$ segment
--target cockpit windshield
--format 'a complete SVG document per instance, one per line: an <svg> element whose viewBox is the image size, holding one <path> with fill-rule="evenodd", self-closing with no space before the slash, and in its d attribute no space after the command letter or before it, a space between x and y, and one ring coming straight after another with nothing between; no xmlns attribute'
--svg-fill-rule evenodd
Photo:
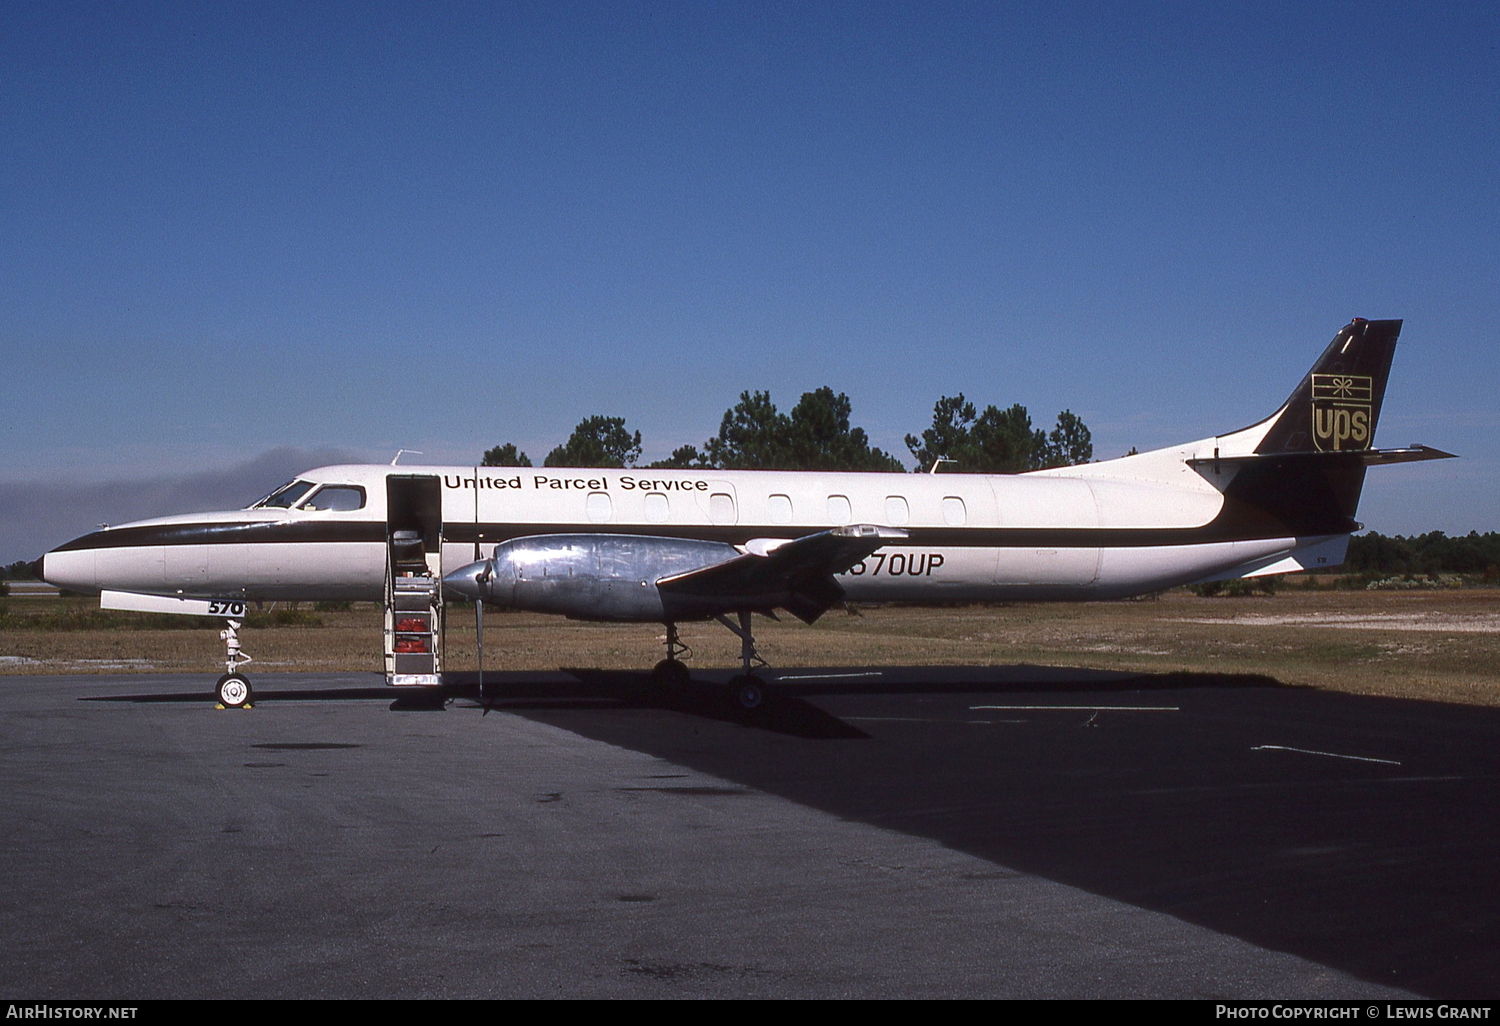
<svg viewBox="0 0 1500 1026"><path fill-rule="evenodd" d="M359 486L336 485L325 485L304 502L301 509L312 511L330 511L347 512L362 509L365 502L365 490Z"/></svg>
<svg viewBox="0 0 1500 1026"><path fill-rule="evenodd" d="M300 500L314 487L314 483L299 479L282 486L274 491L269 495L257 502L251 508L290 508Z"/></svg>

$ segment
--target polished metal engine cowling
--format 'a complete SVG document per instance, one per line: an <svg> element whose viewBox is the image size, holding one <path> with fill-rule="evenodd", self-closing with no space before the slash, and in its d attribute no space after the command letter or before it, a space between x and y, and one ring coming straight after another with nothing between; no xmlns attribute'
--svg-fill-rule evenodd
<svg viewBox="0 0 1500 1026"><path fill-rule="evenodd" d="M598 620L661 621L665 616L656 583L660 578L720 563L739 556L737 549L727 543L647 536L572 534L522 537L497 545L492 558L460 569L444 578L449 590L473 599L481 596L491 605Z"/></svg>

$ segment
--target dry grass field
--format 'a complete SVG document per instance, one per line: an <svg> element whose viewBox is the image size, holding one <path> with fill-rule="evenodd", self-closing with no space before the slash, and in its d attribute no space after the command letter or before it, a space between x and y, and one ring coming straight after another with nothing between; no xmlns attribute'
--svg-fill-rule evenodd
<svg viewBox="0 0 1500 1026"><path fill-rule="evenodd" d="M1500 706L1500 589L1448 589L1399 592L1283 590L1273 596L1203 598L1179 589L1155 599L1108 603L865 608L856 615L834 610L814 626L757 619L757 642L772 666L952 665L1029 664L1141 671L1261 674L1286 683L1358 692ZM223 655L216 629L205 625L177 629L175 617L148 622L129 613L99 617L92 599L14 597L4 600L0 631L0 674L192 672L213 678ZM533 614L489 612L486 617L486 666L493 669L646 668L660 658L662 629L655 625L582 623ZM374 606L356 606L350 611L312 612L322 625L247 629L241 634L254 672L380 670L380 614ZM717 624L688 624L681 630L696 667L731 667L737 662L738 641ZM472 612L456 607L449 616L448 666L474 669ZM85 624L48 629L31 626L64 610L82 617Z"/></svg>

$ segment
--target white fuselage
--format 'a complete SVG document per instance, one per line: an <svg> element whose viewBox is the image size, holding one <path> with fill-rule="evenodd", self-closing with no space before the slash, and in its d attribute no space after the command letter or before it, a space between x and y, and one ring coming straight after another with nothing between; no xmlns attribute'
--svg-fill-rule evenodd
<svg viewBox="0 0 1500 1026"><path fill-rule="evenodd" d="M1250 451L1265 429L1259 425L1231 435L1086 466L1013 475L513 468L344 465L309 470L300 480L363 494L358 509L264 508L169 517L113 527L70 542L45 556L45 579L69 589L186 597L267 600L379 600L383 593L386 564L386 477L432 476L441 480L442 570L450 573L510 538L555 533L622 533L724 541L744 549L760 539L791 539L843 524L868 523L904 529L910 537L877 552L838 578L850 599L862 601L1072 600L1121 597L1212 578L1247 576L1338 564L1348 534L1301 535L1237 529L1225 522L1225 488L1236 472L1232 466L1208 473L1185 460ZM305 500L317 506L316 489Z"/></svg>

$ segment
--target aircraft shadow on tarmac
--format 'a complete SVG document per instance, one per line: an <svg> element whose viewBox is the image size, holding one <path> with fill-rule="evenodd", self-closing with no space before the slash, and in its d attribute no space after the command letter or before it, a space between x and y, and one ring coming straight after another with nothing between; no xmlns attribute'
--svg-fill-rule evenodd
<svg viewBox="0 0 1500 1026"><path fill-rule="evenodd" d="M437 699L474 711L500 710L653 756L851 820L928 838L995 863L997 874L1029 872L1377 981L1434 996L1485 998L1500 989L1500 709L1341 693L1281 684L1269 677L1222 674L1126 674L1076 668L967 666L781 669L766 706L747 712L732 706L727 681L733 671L704 671L678 693L655 690L646 674L582 669L551 673L486 672L482 697L475 674L453 674ZM390 688L350 686L348 677L325 683L262 679L256 701L386 701ZM95 701L212 702L207 693L88 696Z"/></svg>
<svg viewBox="0 0 1500 1026"><path fill-rule="evenodd" d="M859 745L801 744L767 730L687 731L671 720L620 716L601 709L517 710L517 714L648 754L845 818L925 837L996 863L1167 914L1371 980L1433 996L1487 998L1500 990L1500 709L1334 692L1228 675L1118 675L1011 668L935 668L930 681L808 681L803 694L782 695L870 733Z"/></svg>
<svg viewBox="0 0 1500 1026"><path fill-rule="evenodd" d="M970 666L786 669L768 678L772 683L763 706L748 710L736 705L725 683L732 671L708 672L672 689L660 688L646 672L568 668L559 673L487 672L481 689L478 672L448 672L441 688L394 696L389 686L292 688L258 684L254 704L281 702L389 701L392 712L441 711L453 700L484 709L518 712L587 707L662 709L805 739L850 740L869 738L864 731L808 701L806 695L987 694L1043 689L1059 693L1223 687L1285 687L1274 679L1258 675L1186 673L1135 674L1087 669L1021 666ZM185 704L214 701L210 692L180 692L80 697L80 701Z"/></svg>
<svg viewBox="0 0 1500 1026"><path fill-rule="evenodd" d="M1262 676L1181 673L1146 675L1035 667L968 667L964 666L842 669L786 669L774 677L764 705L750 711L737 706L723 680L729 673L696 677L680 688L663 691L644 673L573 668L563 671L578 682L575 688L547 685L543 694L526 695L524 686L485 683L483 705L515 712L563 707L576 708L580 699L619 703L623 706L658 708L806 739L833 740L867 739L869 734L807 700L807 696L934 693L963 694L1045 689L1056 692L1173 689L1189 687L1280 687L1278 681ZM478 692L477 674L450 674L448 686Z"/></svg>

